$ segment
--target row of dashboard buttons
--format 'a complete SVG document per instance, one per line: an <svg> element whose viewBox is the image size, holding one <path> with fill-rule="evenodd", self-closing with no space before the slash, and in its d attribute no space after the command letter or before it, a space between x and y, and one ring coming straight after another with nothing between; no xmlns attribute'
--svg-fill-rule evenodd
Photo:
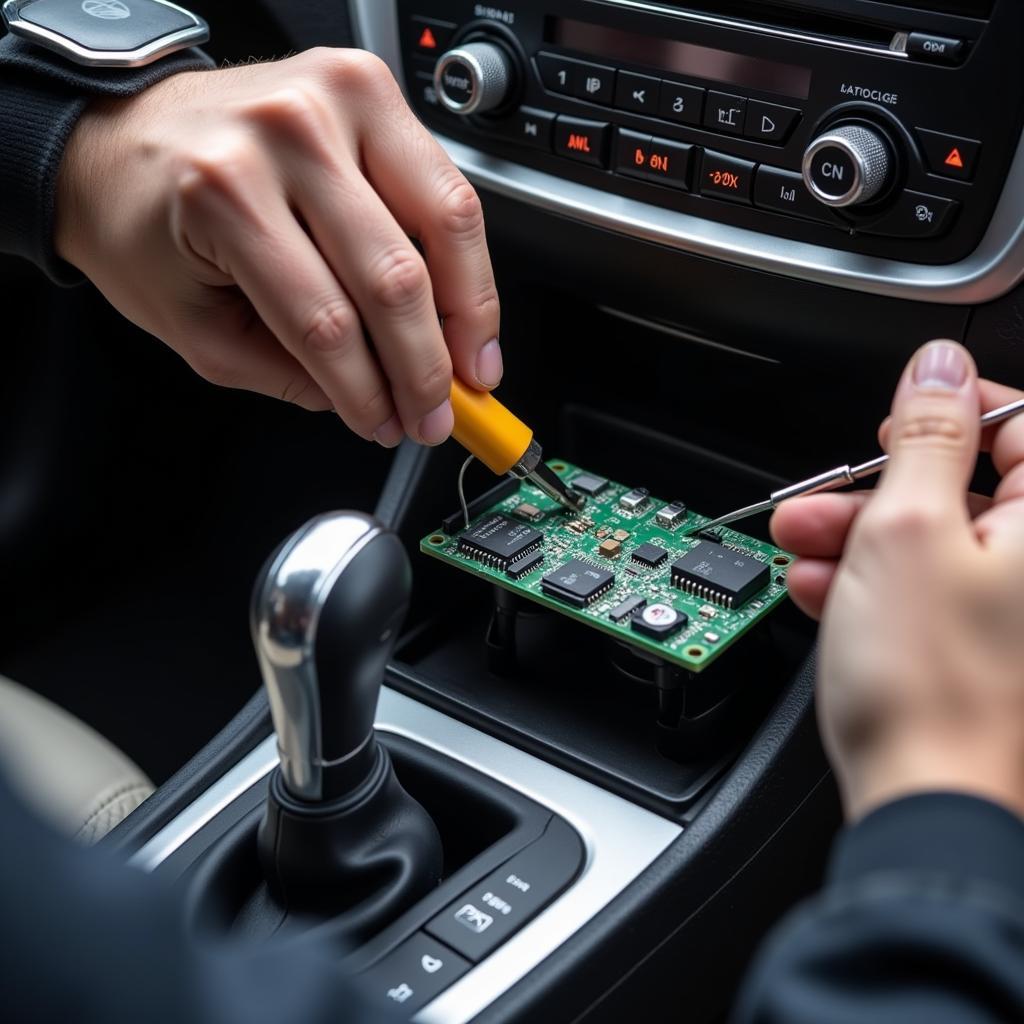
<svg viewBox="0 0 1024 1024"><path fill-rule="evenodd" d="M707 90L702 87L644 75L542 52L536 55L537 66L542 82L548 90L588 101L689 125L701 126L719 132L774 144L783 144L802 114L800 110L725 93Z"/></svg>
<svg viewBox="0 0 1024 1024"><path fill-rule="evenodd" d="M689 192L692 179L699 194L826 223L841 228L848 228L809 193L799 173L749 161L689 144L617 128L611 165L615 173ZM607 168L613 125L524 107L496 126L499 133L512 140L599 168ZM955 200L906 190L878 220L859 228L870 233L893 237L922 238L938 234L948 226L959 204Z"/></svg>
<svg viewBox="0 0 1024 1024"><path fill-rule="evenodd" d="M576 833L563 821L553 817L543 835L499 867L433 917L428 924L361 974L367 989L387 1005L400 1006L409 1016L424 1006L514 934L551 902L574 879L584 859L584 849Z"/></svg>

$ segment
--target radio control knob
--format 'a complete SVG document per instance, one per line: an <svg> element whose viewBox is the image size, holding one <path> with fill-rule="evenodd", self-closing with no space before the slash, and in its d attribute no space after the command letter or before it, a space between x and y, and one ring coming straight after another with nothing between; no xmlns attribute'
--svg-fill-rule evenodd
<svg viewBox="0 0 1024 1024"><path fill-rule="evenodd" d="M844 207L866 203L879 194L889 182L893 173L893 158L888 144L880 133L864 126L851 124L830 129L812 142L804 154L802 172L807 188L820 202L833 207Z"/></svg>
<svg viewBox="0 0 1024 1024"><path fill-rule="evenodd" d="M500 45L479 41L459 46L443 54L439 59L434 72L434 85L440 101L448 111L463 115L486 112L500 106L509 96L513 86L513 71L511 61Z"/></svg>

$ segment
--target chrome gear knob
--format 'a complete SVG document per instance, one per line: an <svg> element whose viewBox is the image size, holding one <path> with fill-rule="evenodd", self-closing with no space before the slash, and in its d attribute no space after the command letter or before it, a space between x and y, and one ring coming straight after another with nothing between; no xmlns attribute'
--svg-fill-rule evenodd
<svg viewBox="0 0 1024 1024"><path fill-rule="evenodd" d="M255 587L251 609L251 631L277 735L282 783L292 798L310 803L328 801L353 790L371 772L376 754L373 725L381 681L409 604L412 572L401 541L370 516L355 512L336 512L315 517L290 536L267 562Z"/></svg>

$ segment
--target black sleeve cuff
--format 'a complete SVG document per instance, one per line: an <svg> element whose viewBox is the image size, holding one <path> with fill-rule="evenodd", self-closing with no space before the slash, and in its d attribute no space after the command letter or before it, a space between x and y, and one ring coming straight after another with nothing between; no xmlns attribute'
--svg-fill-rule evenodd
<svg viewBox="0 0 1024 1024"><path fill-rule="evenodd" d="M54 247L55 198L57 177L66 144L89 100L94 96L129 97L178 72L211 68L213 62L198 49L182 51L139 69L85 68L77 66L10 34L0 40L0 194L0 251L30 259L58 284L71 285L82 281L81 273L58 257Z"/></svg>
<svg viewBox="0 0 1024 1024"><path fill-rule="evenodd" d="M1008 810L986 800L958 793L934 793L911 796L879 808L842 834L833 852L829 879L835 883L857 882L869 876L899 872L985 882L1024 900L1024 822Z"/></svg>

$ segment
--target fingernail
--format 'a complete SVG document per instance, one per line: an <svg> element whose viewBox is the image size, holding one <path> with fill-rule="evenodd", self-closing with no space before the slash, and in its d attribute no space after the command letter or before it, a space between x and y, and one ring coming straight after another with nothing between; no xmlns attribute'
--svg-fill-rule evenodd
<svg viewBox="0 0 1024 1024"><path fill-rule="evenodd" d="M479 352L476 365L476 378L481 385L487 388L494 388L500 383L503 373L503 361L500 347L497 337L487 342Z"/></svg>
<svg viewBox="0 0 1024 1024"><path fill-rule="evenodd" d="M446 400L434 410L422 418L419 425L419 436L423 443L431 446L440 444L449 437L454 426L454 417L450 402Z"/></svg>
<svg viewBox="0 0 1024 1024"><path fill-rule="evenodd" d="M965 353L960 346L947 342L935 342L925 347L916 360L913 373L914 384L919 387L949 390L958 390L964 383L968 374L968 361Z"/></svg>
<svg viewBox="0 0 1024 1024"><path fill-rule="evenodd" d="M404 429L398 416L393 414L388 420L374 431L373 436L374 441L383 447L390 449L399 445L404 435Z"/></svg>

